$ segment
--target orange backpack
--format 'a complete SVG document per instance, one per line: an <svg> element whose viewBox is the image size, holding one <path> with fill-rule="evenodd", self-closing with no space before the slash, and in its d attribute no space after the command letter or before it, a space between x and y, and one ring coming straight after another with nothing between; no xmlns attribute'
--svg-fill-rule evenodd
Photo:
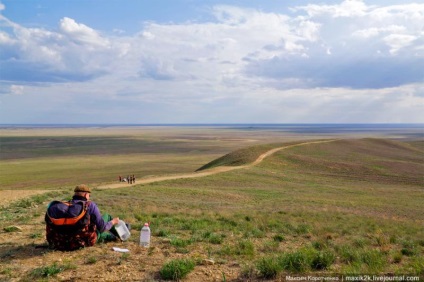
<svg viewBox="0 0 424 282"><path fill-rule="evenodd" d="M45 217L46 227L46 238L51 248L59 250L68 251L74 250L85 247L92 246L96 243L97 239L96 224L91 222L89 213L87 211L91 201L66 202L60 201L54 201L49 204ZM71 217L69 211L74 209L81 211L76 217ZM56 209L56 217L51 216L52 209Z"/></svg>

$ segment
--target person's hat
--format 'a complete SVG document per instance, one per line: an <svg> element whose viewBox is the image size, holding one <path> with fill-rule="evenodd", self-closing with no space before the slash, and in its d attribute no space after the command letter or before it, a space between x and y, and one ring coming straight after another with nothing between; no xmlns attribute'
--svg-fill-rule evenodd
<svg viewBox="0 0 424 282"><path fill-rule="evenodd" d="M91 193L91 189L86 185L85 184L81 184L77 186L76 186L74 190L74 192L80 192Z"/></svg>

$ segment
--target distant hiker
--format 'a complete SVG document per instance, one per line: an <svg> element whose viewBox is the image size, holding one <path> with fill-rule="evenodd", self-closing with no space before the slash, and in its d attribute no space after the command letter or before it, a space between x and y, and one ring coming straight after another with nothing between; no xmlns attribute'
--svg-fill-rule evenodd
<svg viewBox="0 0 424 282"><path fill-rule="evenodd" d="M122 182L122 178L123 177L119 176L119 182Z"/></svg>
<svg viewBox="0 0 424 282"><path fill-rule="evenodd" d="M95 203L90 200L91 189L86 185L82 184L75 187L73 199L67 202L57 201L50 202L45 215L46 229L46 238L51 248L59 250L64 250L68 251L86 247L92 246L97 242L105 242L118 240L117 233L113 226L119 222L119 218L113 218L108 214L101 215L99 209Z"/></svg>
<svg viewBox="0 0 424 282"><path fill-rule="evenodd" d="M127 179L129 184L131 184L131 180L129 175L128 174Z"/></svg>
<svg viewBox="0 0 424 282"><path fill-rule="evenodd" d="M136 181L134 174L132 177L133 183L135 183L135 179Z"/></svg>

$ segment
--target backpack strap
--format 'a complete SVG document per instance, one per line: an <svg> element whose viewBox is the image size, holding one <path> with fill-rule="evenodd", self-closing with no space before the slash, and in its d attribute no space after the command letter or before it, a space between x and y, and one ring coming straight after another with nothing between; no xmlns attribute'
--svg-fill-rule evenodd
<svg viewBox="0 0 424 282"><path fill-rule="evenodd" d="M61 218L57 219L50 216L49 211L48 209L47 211L47 215L51 221L54 225L73 225L77 223L78 221L84 217L86 213L91 202L92 201L81 201L82 205L83 203L83 208L81 212L78 216L71 218ZM61 203L67 205L68 207L72 205L71 201L67 202L58 201L54 201L50 203L48 207L49 207L56 203Z"/></svg>

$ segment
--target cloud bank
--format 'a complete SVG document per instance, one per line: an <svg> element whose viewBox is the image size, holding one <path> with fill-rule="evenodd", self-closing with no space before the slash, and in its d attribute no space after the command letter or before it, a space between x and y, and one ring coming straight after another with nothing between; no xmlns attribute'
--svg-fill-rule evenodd
<svg viewBox="0 0 424 282"><path fill-rule="evenodd" d="M285 14L266 12L250 8L221 5L211 7L209 13L214 17L214 21L171 24L145 22L139 33L128 35L122 32L96 30L69 17L63 17L55 28L25 27L0 14L0 58L1 108L0 121L4 123L37 121L45 122L57 115L56 122L123 122L127 123L172 122L424 122L422 113L424 98L424 4L408 4L385 6L370 5L358 0L347 0L334 5L310 5L293 7ZM41 107L35 109L28 104L44 101ZM0 3L0 10L8 9Z"/></svg>

